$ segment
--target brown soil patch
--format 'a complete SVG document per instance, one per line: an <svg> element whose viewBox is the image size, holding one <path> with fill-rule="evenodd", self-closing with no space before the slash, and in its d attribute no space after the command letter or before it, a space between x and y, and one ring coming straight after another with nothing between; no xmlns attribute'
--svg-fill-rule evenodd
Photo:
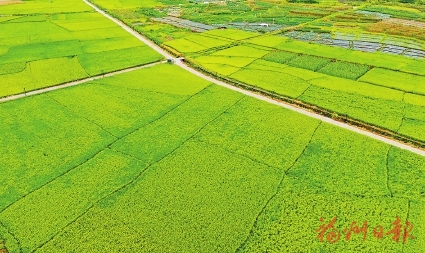
<svg viewBox="0 0 425 253"><path fill-rule="evenodd" d="M425 28L425 22L423 22L412 20L407 20L394 18L390 18L392 19L388 19L384 21L388 23L392 23L401 24L407 26L411 26L419 28Z"/></svg>
<svg viewBox="0 0 425 253"><path fill-rule="evenodd" d="M17 4L21 4L24 2L21 0L0 0L0 6L6 5ZM1 253L1 250L0 252Z"/></svg>
<svg viewBox="0 0 425 253"><path fill-rule="evenodd" d="M416 38L421 40L425 40L425 28L417 27L418 26L407 25L403 23L391 22L386 21L382 21L377 23L370 25L366 27L366 30L370 32L381 33L386 33L392 35L396 35Z"/></svg>

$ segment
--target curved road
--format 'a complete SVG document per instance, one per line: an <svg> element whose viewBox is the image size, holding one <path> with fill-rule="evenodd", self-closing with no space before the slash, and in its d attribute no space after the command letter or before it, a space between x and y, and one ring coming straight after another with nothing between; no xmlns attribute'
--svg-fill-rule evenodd
<svg viewBox="0 0 425 253"><path fill-rule="evenodd" d="M277 105L302 114L328 123L351 131L355 132L386 143L393 146L413 152L422 156L425 156L425 151L405 144L379 135L335 120L311 112L300 108L259 95L215 79L187 66L179 59L173 59L176 65L190 72L195 75L213 83L258 99ZM143 42L168 59L175 58L169 54L169 53L135 31L119 20L113 17L86 0L82 0L87 4L103 15L117 24Z"/></svg>
<svg viewBox="0 0 425 253"><path fill-rule="evenodd" d="M259 95L215 79L185 65L180 58L175 58L166 51L158 46L129 27L119 20L114 18L86 0L82 0L87 4L104 16L114 22L134 36L168 59L174 59L175 65L176 65L186 70L195 75L208 81L235 91L257 99L262 100L267 102L302 114L345 129L361 134L399 148L407 150L422 156L425 156L425 151L383 136L346 124L300 108ZM164 63L164 61L137 67L135 67L89 78L60 85L29 92L0 99L0 103L18 99L28 96L39 94L55 90L77 85L87 82L132 71L139 69L153 66L157 64Z"/></svg>

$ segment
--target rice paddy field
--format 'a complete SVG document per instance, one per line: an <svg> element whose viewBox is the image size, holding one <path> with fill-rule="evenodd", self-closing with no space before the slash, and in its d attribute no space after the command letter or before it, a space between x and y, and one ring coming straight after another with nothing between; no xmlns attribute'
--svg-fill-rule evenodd
<svg viewBox="0 0 425 253"><path fill-rule="evenodd" d="M0 253L56 252L221 252L237 253L252 252L369 252L422 253L425 246L425 155L419 144L425 144L425 60L418 56L354 49L353 38L347 48L297 39L286 34L330 23L329 29L340 31L340 20L358 24L358 32L365 30L362 21L369 22L376 16L423 22L422 4L387 4L323 2L238 1L212 2L176 0L122 1L96 0L92 2L171 53L185 58L185 62L196 70L189 72L179 65L162 62L163 56L82 1L38 1L12 1L0 6L0 98L40 89L40 94L12 100L0 99ZM331 113L334 119L346 118L411 140L411 150L397 142L382 141L380 136L372 138L348 127L344 128L332 121L318 119L281 105L278 101L304 105L307 111L316 108ZM227 26L231 22L265 23L271 20L281 27L275 31ZM44 88L96 76L97 78L72 87L50 90ZM196 71L248 90L252 93L215 84ZM154 62L158 64L111 76L105 74ZM386 38L396 35L380 32Z"/></svg>
<svg viewBox="0 0 425 253"><path fill-rule="evenodd" d="M196 78L174 66L162 65L71 88L1 104L2 128L1 164L3 180L0 217L2 237L9 252L91 252L95 251L162 252L261 252L269 250L292 251L336 251L363 248L379 251L398 252L404 249L420 249L424 246L421 211L423 207L423 174L425 158L284 109L237 93ZM380 224L389 232L397 216L414 224L413 239L398 244L388 236L378 239L370 235L364 242L363 235L355 235L349 240L342 238L339 243L323 243L318 240L316 230L321 226L320 217L324 217L327 222L335 216L339 217L334 229L342 231L354 221L368 220L371 228Z"/></svg>
<svg viewBox="0 0 425 253"><path fill-rule="evenodd" d="M0 7L0 14L4 14L5 18L0 20L0 97L8 96L89 77L161 60L163 58L140 41L129 34L117 25L89 8L84 2L76 1L56 1L52 3L40 1L41 3L35 4L36 8L32 7L32 2L23 4L9 5ZM45 13L37 8L40 8L50 13Z"/></svg>
<svg viewBox="0 0 425 253"><path fill-rule="evenodd" d="M364 52L292 40L277 36L263 36L247 33L245 37L240 35L233 37L234 42L222 47L200 49L198 52L184 52L183 48L188 49L181 38L164 44L186 54L188 59L206 71L233 81L241 82L270 93L279 95L328 110L328 111L419 140L425 142L425 123L421 112L425 110L422 105L425 100L425 59L415 59L378 52L374 53ZM216 36L222 38L229 38L230 34L236 35L232 29L205 31L202 36ZM415 123L415 127L409 127Z"/></svg>

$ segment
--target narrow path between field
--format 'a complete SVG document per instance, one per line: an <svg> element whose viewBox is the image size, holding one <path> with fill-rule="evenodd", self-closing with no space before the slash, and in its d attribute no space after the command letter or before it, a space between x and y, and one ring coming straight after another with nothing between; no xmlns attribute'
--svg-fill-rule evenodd
<svg viewBox="0 0 425 253"><path fill-rule="evenodd" d="M93 4L86 0L82 0L87 4L104 16L117 24L122 28L168 59L174 59L174 64L186 70L195 75L208 81L235 91L276 105L328 123L340 127L369 137L399 148L407 150L422 156L425 156L425 150L419 149L386 137L343 123L309 111L287 104L283 102L274 100L270 98L239 88L206 75L184 64L181 58L176 58L160 47L129 27L118 19L114 18ZM129 72L140 69L151 67L155 65L164 63L167 61L163 61L130 68L96 76L51 87L49 87L12 96L0 99L0 103L6 102L23 98L29 96L40 94L56 90L78 85L92 81Z"/></svg>
<svg viewBox="0 0 425 253"><path fill-rule="evenodd" d="M166 63L166 61L158 61L160 62L156 62L140 66L133 67L116 71L103 74L83 79L62 84L45 88L40 89L27 92L3 98L0 98L0 104L6 102L19 99L26 97L44 93L73 86L79 85L85 83L96 80L121 74L137 70L154 66L160 64Z"/></svg>
<svg viewBox="0 0 425 253"><path fill-rule="evenodd" d="M178 59L174 59L174 64L190 72L195 75L213 83L255 98L277 105L302 114L322 121L369 137L399 148L407 150L425 157L425 151L391 139L355 127L311 112L294 106L265 97L231 85L215 79L187 66L183 62L179 57ZM111 16L87 0L82 0L87 4L93 8L98 12L114 22L137 38L168 59L175 58L166 51L154 43L135 31L119 20Z"/></svg>

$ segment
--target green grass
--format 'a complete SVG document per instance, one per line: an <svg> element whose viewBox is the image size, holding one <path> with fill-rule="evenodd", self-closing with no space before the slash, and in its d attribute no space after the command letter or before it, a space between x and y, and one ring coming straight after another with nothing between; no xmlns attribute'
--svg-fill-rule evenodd
<svg viewBox="0 0 425 253"><path fill-rule="evenodd" d="M230 41L226 40L218 39L206 36L204 36L200 34L193 34L195 35L186 36L185 39L189 41L191 41L195 43L200 44L205 47L208 48L218 47L226 45L230 43Z"/></svg>
<svg viewBox="0 0 425 253"><path fill-rule="evenodd" d="M311 86L303 95L299 97L300 100L338 113L343 115L347 115L352 118L357 119L368 123L395 131L397 131L401 124L404 112L404 104L402 103L389 100L373 98L357 94L345 93L335 90L328 89L315 86Z"/></svg>
<svg viewBox="0 0 425 253"><path fill-rule="evenodd" d="M425 106L421 106L415 105L407 104L406 109L405 118L415 119L425 121Z"/></svg>
<svg viewBox="0 0 425 253"><path fill-rule="evenodd" d="M352 63L344 62L336 61L338 62L332 62L328 64L319 70L319 72L338 77L340 77L348 79L356 80L370 70L370 67L365 65L361 65Z"/></svg>
<svg viewBox="0 0 425 253"><path fill-rule="evenodd" d="M20 62L16 63L12 63L2 64L0 66L0 75L11 74L20 72L25 70L26 66L25 62Z"/></svg>
<svg viewBox="0 0 425 253"><path fill-rule="evenodd" d="M140 25L134 26L134 29L144 35L151 40L158 44L162 44L168 41L173 40L184 38L188 36L194 34L190 30L183 28L179 28L168 24L156 23L146 23L144 22ZM140 20L135 21L140 23ZM125 18L122 19L126 20Z"/></svg>
<svg viewBox="0 0 425 253"><path fill-rule="evenodd" d="M0 155L1 177L5 180L0 189L0 211L12 204L19 199L74 167L88 159L100 149L115 139L99 127L80 117L76 117L63 107L45 95L41 95L9 103L0 104L0 113L3 119L0 123L2 145Z"/></svg>
<svg viewBox="0 0 425 253"><path fill-rule="evenodd" d="M424 106L425 106L425 101L424 96L418 95L416 94L406 93L404 99L405 102L413 105Z"/></svg>
<svg viewBox="0 0 425 253"><path fill-rule="evenodd" d="M252 69L278 72L286 73L288 73L284 70L290 66L286 65L260 59L257 59L246 67L246 69Z"/></svg>
<svg viewBox="0 0 425 253"><path fill-rule="evenodd" d="M80 44L79 40L71 40L67 41L63 41L47 43L33 44L28 44L16 46L11 48L8 53L1 58L0 61L1 64L16 62L27 62L54 58L63 57L75 56L76 55L83 54Z"/></svg>
<svg viewBox="0 0 425 253"><path fill-rule="evenodd" d="M163 252L175 252L181 250L185 252L233 252L238 244L243 240L244 236L252 221L265 203L266 198L272 195L279 182L281 170L255 162L246 158L207 144L194 141L188 141L172 154L150 169L144 174L142 179L130 188L101 203L100 207L110 216L122 220L126 220L129 227L133 229L147 239L146 244ZM138 202L133 201L135 195L142 196Z"/></svg>
<svg viewBox="0 0 425 253"><path fill-rule="evenodd" d="M402 124L399 130L399 133L412 137L419 140L423 140L424 138L425 126L425 122L424 120L420 120L408 118L404 119Z"/></svg>
<svg viewBox="0 0 425 253"><path fill-rule="evenodd" d="M0 6L0 14L31 14L44 13L49 14L61 12L60 13L66 12L69 13L78 12L91 11L92 9L82 1L78 2L71 0L60 0L56 1L42 0L36 1L23 1L23 4L16 4L6 5Z"/></svg>
<svg viewBox="0 0 425 253"><path fill-rule="evenodd" d="M103 39L107 40L114 40L123 39L123 37L129 38L127 39L133 42L133 37L124 30L118 27L112 28L107 28L91 30L73 31L74 32L63 31L59 33L51 34L42 34L34 35L30 36L31 43L48 43L61 41L78 40L85 43L89 43L91 41L99 40ZM17 38L13 38L6 41L9 42L16 43ZM22 40L21 44L27 44L30 42L23 41L25 37L18 37Z"/></svg>
<svg viewBox="0 0 425 253"><path fill-rule="evenodd" d="M115 0L94 0L93 2L98 5L102 6L103 8L110 9L122 9L127 8L148 7L156 7L163 6L163 5L160 1L154 0L146 0L142 1L134 0L119 0L121 1Z"/></svg>
<svg viewBox="0 0 425 253"><path fill-rule="evenodd" d="M24 36L33 36L43 34L54 34L63 32L67 31L63 28L59 27L50 22L35 22L13 23L0 23L0 28L3 32L0 35L0 39L5 38L10 38Z"/></svg>
<svg viewBox="0 0 425 253"><path fill-rule="evenodd" d="M309 70L316 71L322 68L330 62L330 60L326 58L324 58L313 56L305 55L301 55L289 61L288 64L295 67L307 69Z"/></svg>
<svg viewBox="0 0 425 253"><path fill-rule="evenodd" d="M425 179L425 158L367 137L210 83L176 66L162 64L40 95L0 104L0 179L0 251L5 246L10 253L43 252L374 252L421 252L425 247ZM392 71L398 70L425 75L424 61L395 56L357 52L293 41L277 36L258 37L259 34L228 29L187 36L189 32L162 26L146 25L139 28L161 41L173 39L165 44L184 53L194 53L240 40L248 40L251 44L242 44L193 59L205 68L255 86L294 98L422 140L425 132L425 96L420 95L423 77ZM0 97L111 71L160 60L161 56L97 13L80 11L91 10L83 2L38 0L0 7L0 13L46 13L53 14L27 16L6 22L8 17L0 18ZM211 13L198 18L206 22L217 20L276 22L307 22L316 18L295 11L311 13L337 11L320 5L281 5L277 8L269 8L272 4L258 1L250 5L229 2L228 6L195 4L181 7L193 18L204 10ZM415 239L397 243L387 235L378 241L371 230L379 224L389 232L396 217L412 222ZM94 0L106 8L147 8L185 3L181 0L116 1ZM337 216L336 229L342 234L338 243L320 242L316 231L322 224L320 217L327 221ZM361 224L366 219L369 228L366 241L362 241L362 234L355 234L347 242L344 231L354 220ZM364 74L360 81L353 80Z"/></svg>
<svg viewBox="0 0 425 253"><path fill-rule="evenodd" d="M365 54L365 58L352 58L353 62L342 61L358 55L350 51L324 47L310 48L312 51L301 51L304 44L292 44L292 41L281 43L281 45L291 45L291 48L276 47L290 51L272 50L259 44L244 44L217 51L205 56L194 58L194 61L212 73L229 77L247 84L281 95L299 100L360 121L397 132L420 140L424 140L423 130L424 120L409 116L406 120L404 107L408 113L407 104L425 104L424 96L414 96L414 94L405 94L405 91L424 95L421 83L425 83L425 77L376 67L372 68L377 61L373 61L370 65L361 64L365 59L369 59L373 54ZM406 64L421 64L422 60L413 60L405 58L396 58L403 59L399 66L397 61L391 61L401 69ZM307 44L306 49L314 45ZM251 57L257 57L254 61Z"/></svg>
<svg viewBox="0 0 425 253"><path fill-rule="evenodd" d="M321 125L317 131L310 144L295 165L290 169L282 183L279 194L273 198L267 207L255 222L254 229L239 252L257 252L274 251L297 252L303 251L322 252L416 252L423 244L423 239L419 238L423 233L421 222L422 218L419 214L423 204L399 185L408 186L402 181L407 175L411 176L421 174L415 168L420 168L423 158L391 147L388 160L390 180L387 185L387 173L386 162L389 146L375 141L371 141L364 137L355 137L353 133L346 131L339 131L335 136L336 127ZM416 235L416 240L408 240L405 245L392 241L390 235L378 240L373 236L372 229L378 225L382 225L385 231L389 231L397 215L401 217L403 224L406 219L420 227L412 233ZM321 225L320 216L328 223L333 217L337 217L336 228L341 237L336 243L329 243L326 239L326 234L323 242L319 242L316 231ZM362 242L363 234L353 234L349 242L345 238L344 229L350 226L353 221L357 221L360 227L363 221L367 221L369 226L366 240ZM414 214L407 217L405 212L408 208L408 199L411 209ZM423 185L422 181L414 181L414 187ZM393 189L394 196L390 197L389 189ZM368 151L364 149L363 143L367 143ZM402 247L410 247L407 251Z"/></svg>
<svg viewBox="0 0 425 253"><path fill-rule="evenodd" d="M91 40L89 40L81 42L81 46L84 53L94 53L106 51L117 50L127 48L136 47L140 46L140 41L136 38L132 36L127 36L125 37L119 37L107 39Z"/></svg>
<svg viewBox="0 0 425 253"><path fill-rule="evenodd" d="M226 76L256 87L282 95L300 100L357 120L394 131L421 140L425 138L422 132L424 119L412 117L408 112L409 120L404 120L406 103L421 104L425 103L423 96L416 96L407 93L404 99L404 92L387 87L383 87L368 83L362 78L358 81L350 80L349 76L354 77L353 73L359 74L363 71L367 71L370 67L344 62L331 62L322 70L315 72L307 68L318 69L321 65L326 64L329 60L317 57L305 55L294 58L295 54L280 51L267 54L261 59L255 60L241 57L250 55L247 50L234 47L214 53L209 56L203 56L193 59L209 71ZM337 71L339 66L355 69L353 72L347 73ZM218 55L239 55L236 57L218 57ZM285 62L299 67L294 67L278 62ZM341 75L346 78L332 76L327 74ZM324 74L320 72L333 72ZM377 77L372 80L379 80ZM258 53L257 57L262 56ZM367 77L370 72L365 75Z"/></svg>
<svg viewBox="0 0 425 253"><path fill-rule="evenodd" d="M142 70L130 72L125 75L119 75L112 78L105 78L95 82L97 83L106 84L129 89L138 90L145 90L158 93L178 95L192 95L200 91L211 84L203 79L200 79L186 71L182 71L174 66L167 64L162 64L148 70ZM143 85L140 85L140 80L143 80ZM171 75L170 73L175 73Z"/></svg>
<svg viewBox="0 0 425 253"><path fill-rule="evenodd" d="M253 44L271 47L274 47L280 44L285 41L286 41L286 38L282 37L274 36L263 36L259 37L255 37L248 40L246 41Z"/></svg>
<svg viewBox="0 0 425 253"><path fill-rule="evenodd" d="M214 52L212 55L230 56L241 57L245 57L260 58L269 53L267 52L269 51L259 49L252 47L244 45L238 45L240 46L235 46L230 48Z"/></svg>
<svg viewBox="0 0 425 253"><path fill-rule="evenodd" d="M36 22L45 21L47 20L47 16L45 15L36 15L34 16L27 16L11 20L9 23L13 23L32 22Z"/></svg>
<svg viewBox="0 0 425 253"><path fill-rule="evenodd" d="M317 44L311 44L299 41L288 39L275 47L276 49L293 52L294 53L304 53L308 52L308 54L320 57L330 58L348 62L372 66L404 71L415 74L425 75L425 60L416 60L404 56L392 55L378 52L374 53L363 52Z"/></svg>
<svg viewBox="0 0 425 253"><path fill-rule="evenodd" d="M425 77L408 74L379 68L374 68L359 79L361 81L368 82L379 85L397 89L399 90L411 92L419 94L425 95Z"/></svg>
<svg viewBox="0 0 425 253"><path fill-rule="evenodd" d="M5 46L0 46L0 55L3 55L7 53L9 49L9 47Z"/></svg>
<svg viewBox="0 0 425 253"><path fill-rule="evenodd" d="M10 252L106 251L151 252L252 252L280 250L298 252L303 250L348 252L364 247L372 251L400 252L402 245L394 242L388 237L376 242L370 234L364 243L357 234L349 243L343 240L335 244L319 242L315 231L321 224L319 218L338 217L337 228L341 230L355 220L368 220L371 226L382 224L387 231L397 215L414 223L413 235L419 238L404 245L413 253L424 245L421 210L423 201L421 173L425 158L392 148L388 145L285 109L200 80L176 66L164 64L37 96L0 104L1 128L0 166L4 183L1 188L0 237ZM408 200L412 204L407 218Z"/></svg>
<svg viewBox="0 0 425 253"><path fill-rule="evenodd" d="M0 17L0 22L7 22L7 21L15 19L20 18L19 16L4 16Z"/></svg>
<svg viewBox="0 0 425 253"><path fill-rule="evenodd" d="M99 84L86 85L79 89L75 89L65 92L58 92L50 96L59 103L73 109L69 109L74 115L80 115L85 117L109 133L115 136L120 136L126 133L131 129L134 129L141 125L146 124L155 118L157 114L162 114L166 112L176 104L182 102L187 96L172 94L163 94L163 96L157 96L157 92L146 90L134 90L123 87ZM148 107L149 103L156 101L155 105ZM139 107L133 109L136 103ZM64 95L69 93L71 96Z"/></svg>
<svg viewBox="0 0 425 253"><path fill-rule="evenodd" d="M88 210L88 212L68 226L65 230L61 232L37 251L42 252L46 252L56 253L59 249L68 252L76 251L83 252L95 252L99 251L110 252L132 252L136 251L143 252L148 252L154 250L154 247L148 244L146 240L142 238L130 228L120 221L109 216L97 208ZM96 223L96 227L92 225Z"/></svg>
<svg viewBox="0 0 425 253"><path fill-rule="evenodd" d="M357 94L368 97L374 99L376 98L379 99L391 100L399 102L403 101L404 92L385 87L377 86L372 84L361 82L335 77L329 76L324 77L308 81L313 84L313 85L337 91L341 93L352 93Z"/></svg>
<svg viewBox="0 0 425 253"><path fill-rule="evenodd" d="M195 61L201 63L201 65L204 64L223 64L228 65L234 67L240 68L244 67L248 65L256 60L256 58L247 57L229 56L218 54L220 55L214 55L202 56L195 58Z"/></svg>
<svg viewBox="0 0 425 253"><path fill-rule="evenodd" d="M88 75L82 66L81 66L77 57L66 57L62 58L54 58L30 62L26 64L26 68L22 71L9 74L0 75L0 97L9 96L7 95L22 93L25 91L29 91L39 89L45 87L63 83L88 77Z"/></svg>
<svg viewBox="0 0 425 253"><path fill-rule="evenodd" d="M374 196L389 196L390 194L386 184L386 157L389 147L387 144L370 140L364 136L356 136L356 134L347 130L339 130L337 135L331 134L337 131L337 127L323 124L318 129L303 154L289 171L283 183L283 185L295 192L305 190L308 192L329 193L336 192L349 195ZM367 150L362 146L367 142ZM345 184L348 180L351 184Z"/></svg>
<svg viewBox="0 0 425 253"><path fill-rule="evenodd" d="M205 32L205 34L221 37L234 40L242 40L258 36L259 35L258 33L242 31L241 30L229 29L223 29L225 30L218 29L214 29L216 30L212 30Z"/></svg>
<svg viewBox="0 0 425 253"><path fill-rule="evenodd" d="M96 29L111 28L118 26L115 23L107 19L103 19L97 18L90 20L91 19L85 20L53 20L52 22L58 26L63 28L69 31L94 30L92 29Z"/></svg>
<svg viewBox="0 0 425 253"><path fill-rule="evenodd" d="M182 38L183 39L179 39L166 42L165 45L175 49L176 50L183 53L191 53L201 51L206 49L208 48L202 45Z"/></svg>
<svg viewBox="0 0 425 253"><path fill-rule="evenodd" d="M20 245L25 249L34 249L38 247L56 233L60 232L60 228L65 227L68 223L82 214L94 203L108 196L108 195L124 186L145 169L146 165L129 156L106 149L95 156L85 163L71 170L70 172L37 191L18 201L0 214L0 219L5 226L13 227L13 234L20 239ZM39 224L31 229L27 224L34 224ZM39 220L43 220L43 223L38 223Z"/></svg>
<svg viewBox="0 0 425 253"><path fill-rule="evenodd" d="M152 49L145 45L141 45L143 46L122 49L102 52L79 55L79 57L81 64L87 72L91 75L96 75L113 71L131 67L141 65L158 61L164 58Z"/></svg>
<svg viewBox="0 0 425 253"><path fill-rule="evenodd" d="M370 70L369 66L346 62L338 61L331 61L330 59L302 54L303 55L298 55L295 53L283 51L276 51L268 54L263 57L263 59L269 61L283 64L287 64L296 67L320 72L325 74L344 78L349 79L356 80Z"/></svg>
<svg viewBox="0 0 425 253"><path fill-rule="evenodd" d="M407 104L406 106L404 118L403 123L400 128L399 132L409 136L411 136L415 138L420 140L424 139L425 121L425 106L423 105ZM424 99L422 96L422 101L423 103Z"/></svg>
<svg viewBox="0 0 425 253"><path fill-rule="evenodd" d="M0 23L0 45L0 97L11 95L42 88L80 79L91 76L157 61L163 58L160 55L104 17L100 14L92 12L76 13L68 13L62 12L59 14L26 16L12 21L17 22ZM63 0L64 4L69 2ZM38 3L43 4L44 0Z"/></svg>
<svg viewBox="0 0 425 253"><path fill-rule="evenodd" d="M309 141L311 136L319 124L317 120L300 115L291 111L281 109L270 104L261 102L253 98L244 98L234 107L221 117L208 126L196 137L199 141L223 148L238 155L243 155L253 160L261 162L270 166L280 168L284 170L293 164L298 156L302 151ZM290 134L281 134L287 132L290 128Z"/></svg>
<svg viewBox="0 0 425 253"><path fill-rule="evenodd" d="M220 75L227 76L232 74L240 70L240 68L239 67L235 67L227 64L215 63L205 63L201 64L201 66L207 69L207 70ZM234 58L230 58L228 59L232 59Z"/></svg>
<svg viewBox="0 0 425 253"><path fill-rule="evenodd" d="M392 229L392 223L396 220L396 216L400 216L404 225L406 218L405 213L408 206L407 201L401 198L393 198L382 196L377 197L363 196L356 196L337 193L328 194L309 191L293 191L289 186L282 189L280 193L271 201L268 207L256 223L252 234L238 252L338 252L393 252L391 253L402 252L403 244L392 241L390 235L378 240L373 235L373 229L379 225L383 226L385 233ZM338 217L335 223L336 232L341 237L336 243L329 243L326 238L330 231L326 233L323 243L318 240L316 230L324 224L328 224L334 217ZM345 237L344 229L348 229L355 220L360 228L365 220L368 224L367 240L363 241L363 233L357 234L353 233L348 242ZM408 220L420 226L421 218L414 218L410 216ZM409 240L405 247L417 243L413 240ZM421 206L415 206L415 212L420 213ZM421 245L411 247L414 253ZM415 236L422 235L417 230ZM325 222L319 221L322 216Z"/></svg>
<svg viewBox="0 0 425 253"><path fill-rule="evenodd" d="M199 131L205 125L213 120L239 100L242 95L227 91L215 86L213 87L208 87L200 92L196 96L192 97L183 104L162 118L124 138L113 145L112 148L134 156L141 160L146 161L150 163L158 161L163 157L184 143L188 139ZM170 124L176 124L180 126L170 131ZM152 143L152 138L158 141ZM191 110L190 114L186 113Z"/></svg>
<svg viewBox="0 0 425 253"><path fill-rule="evenodd" d="M203 56L193 59L198 63L211 72L226 76L261 89L299 100L360 121L407 135L415 139L424 140L423 133L425 118L416 116L425 107L419 107L413 111L409 110L408 104L414 104L425 105L423 96L411 94L406 94L402 91L385 86L378 86L364 81L363 77L358 81L347 79L351 74L345 74L345 78L337 77L309 70L304 68L319 68L317 63L326 64L326 60L309 56L302 56L290 61L284 59L290 59L294 55L278 52L269 53L262 59L256 60L251 58L235 57L220 57L216 55L243 55L244 50L237 50L230 48L208 56ZM346 66L353 67L351 63L339 62L332 62L326 66L333 65L327 69L335 70L335 66ZM290 64L299 65L299 68L275 62L286 62ZM359 70L368 68L360 65ZM273 60L262 60L269 57ZM334 70L333 75L339 75ZM415 87L420 87L419 82ZM364 77L368 77L369 71ZM417 79L422 77L413 76ZM377 77L372 80L379 80ZM392 77L384 77L390 79Z"/></svg>
<svg viewBox="0 0 425 253"><path fill-rule="evenodd" d="M423 193L425 185L424 176L425 170L425 166L424 162L422 158L409 152L404 150L400 150L392 148L389 153L388 160L388 164L393 168L389 171L389 175L391 179L389 183L390 186L394 195L400 197L404 197L408 199L417 200L423 200ZM417 238L424 242L423 238Z"/></svg>
<svg viewBox="0 0 425 253"><path fill-rule="evenodd" d="M272 52L267 55L264 56L263 59L268 61L285 64L287 63L296 57L297 57L297 54L289 52L279 51L274 51L276 52Z"/></svg>
<svg viewBox="0 0 425 253"><path fill-rule="evenodd" d="M278 72L287 74L296 77L300 78L304 80L309 81L315 79L322 79L328 77L327 75L309 70L290 66L288 65L270 62L259 59L252 64L247 67L247 68L260 69L273 72Z"/></svg>
<svg viewBox="0 0 425 253"><path fill-rule="evenodd" d="M311 84L301 78L284 73L277 73L267 72L260 70L245 70L243 69L229 76L250 85L258 87L262 89L284 95L286 96L295 98L301 95Z"/></svg>

